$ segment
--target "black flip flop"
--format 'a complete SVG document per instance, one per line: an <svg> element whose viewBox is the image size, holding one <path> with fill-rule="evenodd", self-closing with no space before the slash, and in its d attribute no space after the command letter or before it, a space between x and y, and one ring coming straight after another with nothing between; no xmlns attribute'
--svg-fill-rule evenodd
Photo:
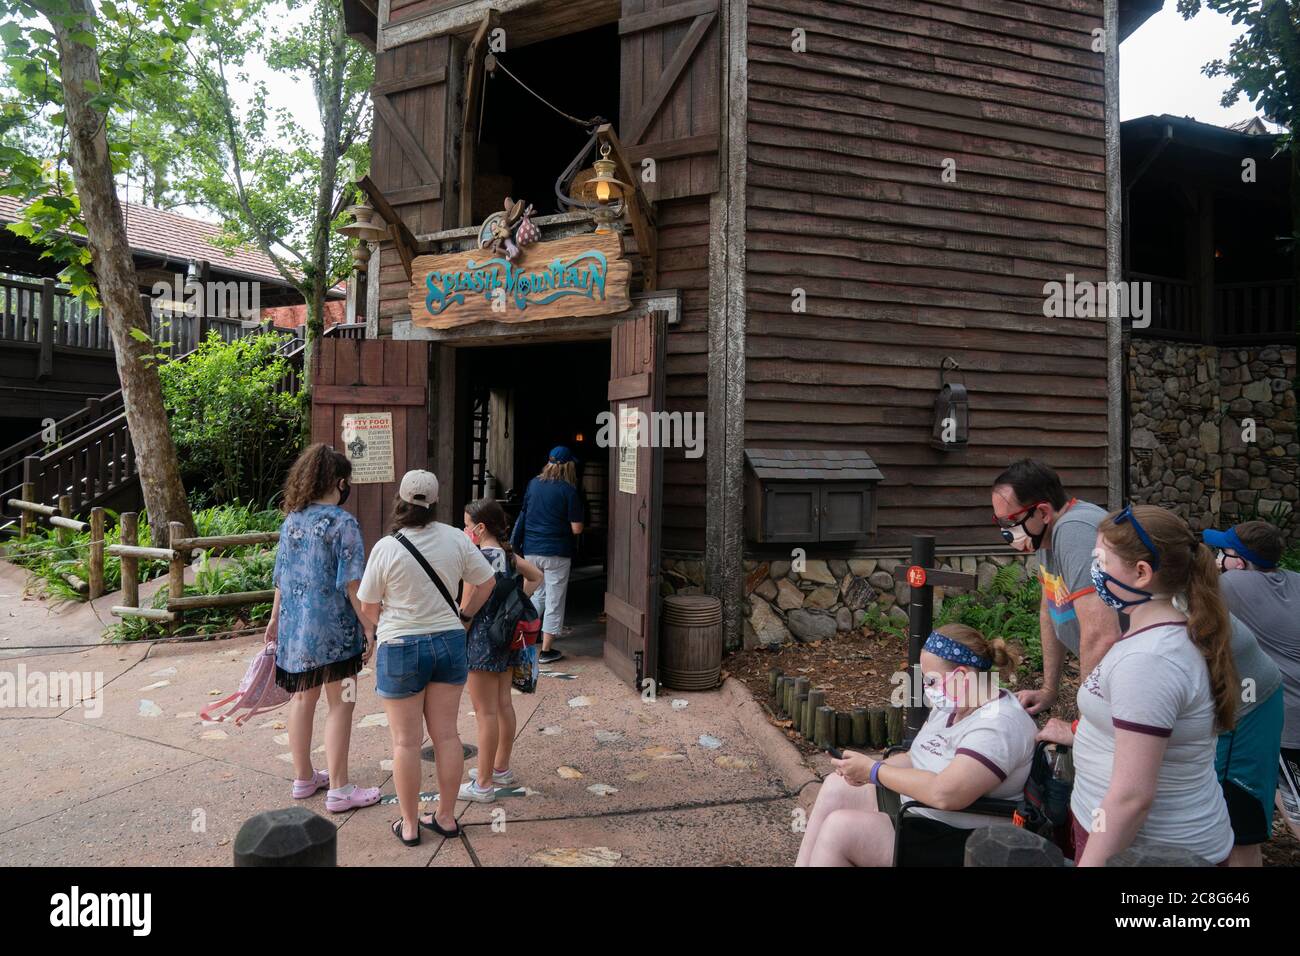
<svg viewBox="0 0 1300 956"><path fill-rule="evenodd" d="M458 824L455 830L448 831L441 827L437 822L435 815L431 815L431 821L426 823L423 819L417 818L418 827L429 829L448 839L460 837L461 831Z"/></svg>
<svg viewBox="0 0 1300 956"><path fill-rule="evenodd" d="M421 841L421 837L418 826L415 838L409 840L402 835L402 829L403 821L400 817L390 828L391 832L407 847L413 847L419 845Z"/></svg>

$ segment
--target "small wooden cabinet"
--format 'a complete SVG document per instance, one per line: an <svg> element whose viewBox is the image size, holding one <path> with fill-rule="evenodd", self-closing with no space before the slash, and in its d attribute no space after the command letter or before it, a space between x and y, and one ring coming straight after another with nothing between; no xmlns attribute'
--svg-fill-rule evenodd
<svg viewBox="0 0 1300 956"><path fill-rule="evenodd" d="M746 533L750 541L761 544L834 542L855 542L869 539L876 534L876 484L884 478L866 452L838 450L746 449Z"/></svg>

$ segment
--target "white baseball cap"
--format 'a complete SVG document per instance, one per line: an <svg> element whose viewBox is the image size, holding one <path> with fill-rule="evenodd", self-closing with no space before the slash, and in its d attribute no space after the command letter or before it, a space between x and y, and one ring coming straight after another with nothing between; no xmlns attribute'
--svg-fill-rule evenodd
<svg viewBox="0 0 1300 956"><path fill-rule="evenodd" d="M434 474L426 470L411 470L406 473L401 482L398 493L401 500L411 504L427 507L431 506L438 501L439 488L438 480Z"/></svg>

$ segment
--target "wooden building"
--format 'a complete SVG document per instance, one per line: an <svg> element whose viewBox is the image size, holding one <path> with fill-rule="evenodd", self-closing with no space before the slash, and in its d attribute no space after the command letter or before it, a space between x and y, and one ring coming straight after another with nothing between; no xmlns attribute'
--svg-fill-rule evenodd
<svg viewBox="0 0 1300 956"><path fill-rule="evenodd" d="M1161 4L1143 0L346 0L349 29L377 57L371 181L407 230L414 249L390 239L376 245L368 290L372 334L404 343L402 386L414 362L427 369L427 403L411 415L429 440L398 465L433 467L444 486L441 518L458 522L464 501L484 492L494 416L509 390L516 458L496 480L500 496L540 469L545 448L565 440L588 462L608 463L610 619L642 631L640 673L653 673L655 599L670 579L723 596L729 641L752 635L748 597L772 564L790 559L792 537L763 540L753 531L752 451L771 469L783 452L806 477L828 475L847 456L856 474L881 474L863 487L873 529L849 540L806 536L801 548L809 560L828 561L834 582L849 560L901 554L913 532L933 533L943 554L974 557L1002 550L989 510L989 485L1009 460L1032 454L1058 467L1071 493L1104 504L1118 501L1122 467L1118 317L1054 317L1044 311L1048 282L1119 280L1117 44ZM543 241L591 233L589 217L556 209L555 184L588 135L546 104L577 118L610 123L648 207L651 235L624 234L632 269L630 309L612 314L438 326L418 306L425 276L406 259L474 249L481 220L510 195L534 203ZM705 413L705 453L663 449L662 472L632 495L616 489L617 461L564 415L617 405L635 368L649 373L647 403L668 412ZM935 447L932 436L944 362L969 399L969 440ZM386 385L381 367L363 377L360 353L348 357L350 381L369 390ZM337 392L338 407L364 411L381 392ZM338 425L335 411L321 411L321 438Z"/></svg>

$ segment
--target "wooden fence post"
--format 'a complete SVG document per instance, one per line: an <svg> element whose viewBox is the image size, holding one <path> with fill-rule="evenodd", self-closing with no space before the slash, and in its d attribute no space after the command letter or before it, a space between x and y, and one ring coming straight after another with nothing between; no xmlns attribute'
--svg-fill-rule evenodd
<svg viewBox="0 0 1300 956"><path fill-rule="evenodd" d="M20 509L20 536L25 539L31 532L35 518L32 512L25 509ZM21 486L19 497L24 501L35 502L35 483L24 482Z"/></svg>
<svg viewBox="0 0 1300 956"><path fill-rule="evenodd" d="M90 533L91 537L89 563L89 599L93 600L103 595L104 591L105 519L105 509L101 507L93 507L90 513Z"/></svg>
<svg viewBox="0 0 1300 956"><path fill-rule="evenodd" d="M183 523L170 521L168 546L175 550L175 554L170 562L169 571L168 596L170 600L184 597L184 574L187 552L183 552L176 548L176 543L186 535ZM174 614L170 627L174 631L179 627L183 613L179 608Z"/></svg>
<svg viewBox="0 0 1300 956"><path fill-rule="evenodd" d="M121 566L121 586L123 597L123 604L130 607L139 608L138 583L138 563L136 558L123 556L119 558ZM123 545L137 546L138 516L136 512L125 512L120 515L119 520L120 540Z"/></svg>
<svg viewBox="0 0 1300 956"><path fill-rule="evenodd" d="M47 278L42 280L39 316L39 354L36 378L38 382L48 379L53 373L54 315L55 284L53 279Z"/></svg>
<svg viewBox="0 0 1300 956"><path fill-rule="evenodd" d="M70 495L61 495L58 499L58 507L60 515L65 518L71 518L72 502ZM70 530L65 528L59 527L57 531L57 539L60 547L67 547L70 542Z"/></svg>

